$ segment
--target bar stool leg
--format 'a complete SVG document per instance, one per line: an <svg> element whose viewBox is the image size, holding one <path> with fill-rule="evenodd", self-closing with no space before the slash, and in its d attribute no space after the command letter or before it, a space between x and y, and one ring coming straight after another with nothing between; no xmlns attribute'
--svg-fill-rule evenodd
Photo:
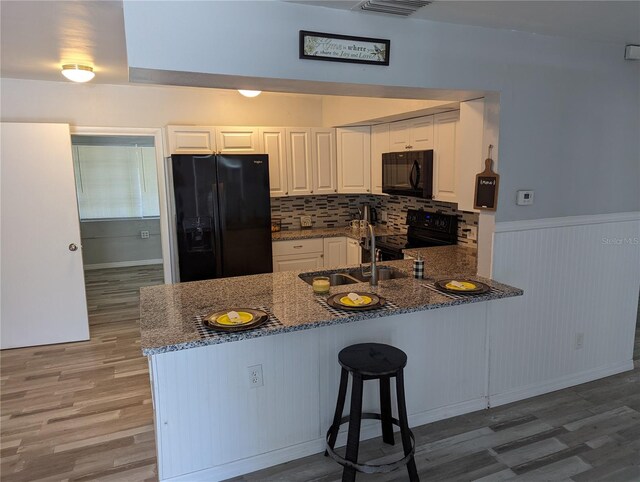
<svg viewBox="0 0 640 482"><path fill-rule="evenodd" d="M409 433L408 419L406 405L404 390L403 370L399 370L396 376L396 387L398 407L398 416L400 427L402 442L405 456L411 452L411 439ZM408 475L411 482L419 482L419 479L414 457L411 457L407 464Z"/></svg>
<svg viewBox="0 0 640 482"><path fill-rule="evenodd" d="M338 395L333 422L331 426L331 431L328 443L329 447L334 448L339 430L346 396L348 380L348 371L342 367ZM328 457L328 452L325 451L324 455Z"/></svg>
<svg viewBox="0 0 640 482"><path fill-rule="evenodd" d="M380 378L380 400L381 416L382 434L383 442L387 444L394 445L394 438L392 420L391 395L390 388L390 376Z"/></svg>
<svg viewBox="0 0 640 482"><path fill-rule="evenodd" d="M346 449L345 459L350 462L357 463L361 423L362 404L363 392L363 380L361 375L354 373L352 375L352 388L349 425ZM343 471L342 482L351 482L355 481L356 473L356 469L345 467Z"/></svg>

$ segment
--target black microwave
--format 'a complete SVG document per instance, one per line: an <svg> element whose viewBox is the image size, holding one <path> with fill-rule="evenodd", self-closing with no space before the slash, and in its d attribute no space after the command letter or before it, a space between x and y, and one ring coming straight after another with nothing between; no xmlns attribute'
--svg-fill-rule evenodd
<svg viewBox="0 0 640 482"><path fill-rule="evenodd" d="M382 192L387 194L408 196L429 199L433 199L433 150L426 150L422 151L410 151L386 153L382 155Z"/></svg>

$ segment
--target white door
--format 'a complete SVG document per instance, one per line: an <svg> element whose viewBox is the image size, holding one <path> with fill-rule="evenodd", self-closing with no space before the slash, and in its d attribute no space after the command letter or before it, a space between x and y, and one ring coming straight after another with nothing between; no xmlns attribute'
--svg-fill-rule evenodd
<svg viewBox="0 0 640 482"><path fill-rule="evenodd" d="M288 195L304 195L313 193L312 180L312 169L311 154L310 129L306 128L286 128L286 149L288 161L289 183Z"/></svg>
<svg viewBox="0 0 640 482"><path fill-rule="evenodd" d="M2 137L1 156L1 273L0 290L1 318L0 327L1 349L86 340L89 336L88 318L85 294L82 255L69 126L65 124L39 124L1 123L0 128Z"/></svg>
<svg viewBox="0 0 640 482"><path fill-rule="evenodd" d="M285 145L285 128L260 128L260 136L263 148L263 152L269 156L269 171L270 193L270 197L279 197L288 195L287 160Z"/></svg>
<svg viewBox="0 0 640 482"><path fill-rule="evenodd" d="M386 124L375 125L371 127L371 189L374 194L382 194L382 155L385 153L392 152L390 149L390 133L389 129L390 125Z"/></svg>
<svg viewBox="0 0 640 482"><path fill-rule="evenodd" d="M335 129L330 129L312 128L312 151L313 173L313 192L316 194L332 194L337 192L337 177Z"/></svg>
<svg viewBox="0 0 640 482"><path fill-rule="evenodd" d="M370 126L359 127L337 128L337 155L338 177L338 191L342 193L366 193L370 192L371 175L370 152Z"/></svg>

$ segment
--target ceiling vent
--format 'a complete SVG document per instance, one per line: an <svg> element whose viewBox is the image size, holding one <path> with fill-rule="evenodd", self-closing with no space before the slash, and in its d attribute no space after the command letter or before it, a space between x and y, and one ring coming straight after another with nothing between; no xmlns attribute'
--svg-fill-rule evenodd
<svg viewBox="0 0 640 482"><path fill-rule="evenodd" d="M384 14L409 17L419 9L432 3L432 1L420 0L367 0L358 5L360 10Z"/></svg>

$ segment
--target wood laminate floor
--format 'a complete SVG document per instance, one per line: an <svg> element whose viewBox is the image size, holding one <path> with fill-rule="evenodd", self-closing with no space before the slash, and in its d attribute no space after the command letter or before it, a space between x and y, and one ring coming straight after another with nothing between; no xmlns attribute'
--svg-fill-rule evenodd
<svg viewBox="0 0 640 482"><path fill-rule="evenodd" d="M48 480L156 481L155 444L147 362L140 352L137 307L130 283L123 283L120 303L117 285L107 282L102 290L98 284L92 286L91 316L91 341L2 351L0 381L0 474L3 482ZM497 481L504 480L535 481L640 481L640 362L636 361L636 370L579 386L488 410L484 410L415 428L417 447L416 460L422 481L469 480ZM340 479L340 466L319 454L290 462L234 479L238 481L331 481ZM374 439L361 444L362 460L379 462L396 455L399 447L382 445L380 440ZM360 481L407 480L405 471L397 471L385 476L357 476ZM110 277L108 273L95 273L99 283Z"/></svg>
<svg viewBox="0 0 640 482"><path fill-rule="evenodd" d="M150 265L119 268L111 268L85 271L85 283L90 326L106 323L137 320L139 315L139 291L141 287L160 284L164 282L162 265Z"/></svg>

